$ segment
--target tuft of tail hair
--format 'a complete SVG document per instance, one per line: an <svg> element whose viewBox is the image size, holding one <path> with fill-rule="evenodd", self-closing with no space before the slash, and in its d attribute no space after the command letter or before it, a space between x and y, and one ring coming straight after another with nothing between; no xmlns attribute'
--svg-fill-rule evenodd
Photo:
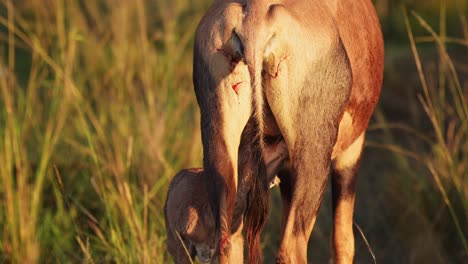
<svg viewBox="0 0 468 264"><path fill-rule="evenodd" d="M260 236L268 215L269 205L269 189L266 168L263 161L262 150L264 146L263 135L264 126L263 109L264 97L262 87L262 61L260 52L256 52L252 61L248 62L251 79L251 84L253 88L253 98L252 102L253 110L253 123L254 129L252 155L251 157L255 163L253 174L253 179L251 189L248 196L248 202L246 216L246 237L248 248L248 263L254 264L263 262Z"/></svg>
<svg viewBox="0 0 468 264"><path fill-rule="evenodd" d="M248 263L252 263L254 264L263 262L263 257L262 253L260 236L268 215L269 205L269 191L266 172L266 168L261 157L261 149L257 147L252 156L258 165L256 169L252 172L253 179L251 189L248 196L248 200L246 216L246 239L248 247Z"/></svg>

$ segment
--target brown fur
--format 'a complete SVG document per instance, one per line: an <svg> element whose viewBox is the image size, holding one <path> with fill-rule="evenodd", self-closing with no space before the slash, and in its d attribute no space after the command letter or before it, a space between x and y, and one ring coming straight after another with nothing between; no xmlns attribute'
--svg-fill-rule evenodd
<svg viewBox="0 0 468 264"><path fill-rule="evenodd" d="M216 249L217 242L215 238L215 229L214 218L209 207L208 198L206 190L205 178L201 169L190 169L180 171L173 179L169 188L165 205L165 217L167 237L167 246L176 263L190 263L189 257L193 260L196 255L202 260L213 260ZM188 256L177 234L178 232L187 249L190 256Z"/></svg>
<svg viewBox="0 0 468 264"><path fill-rule="evenodd" d="M208 184L211 207L215 216L217 234L228 242L237 190L246 189L241 184L251 184L256 190L249 199L246 227L249 246L249 263L261 262L258 238L266 218L267 205L264 197L268 195L266 171L261 162L262 148L268 147L267 137L282 136L287 146L290 166L282 172L280 186L283 197L283 216L282 239L277 258L278 263L307 263L307 244L331 168L333 177L335 230L333 237L334 261L341 263L351 263L354 255L354 242L352 238L352 213L354 200L354 182L363 143L356 143L363 135L379 96L383 69L383 41L377 17L370 0L275 0L219 0L214 2L200 23L196 33L194 56L194 86L201 113L204 150L204 167L211 179ZM241 170L236 165L243 155L254 156L258 166L250 164ZM254 136L249 140L240 140L247 122L253 126ZM245 172L255 174L255 180L245 183L239 180ZM238 153L239 146L251 145L249 154ZM221 254L229 257L229 243L223 243Z"/></svg>
<svg viewBox="0 0 468 264"><path fill-rule="evenodd" d="M167 237L167 246L176 263L190 263L190 259L194 259L196 254L200 261L204 263L214 260L217 242L215 238L215 224L213 215L209 207L209 202L206 187L206 181L208 179L202 169L184 169L174 176L170 184L164 209ZM286 144L280 138L275 143L264 149L263 161L266 167L267 175L271 182L275 182L275 176L283 163L287 158ZM236 209L241 212L238 218L239 222L236 227L232 229L233 238L232 241L233 251L230 257L230 262L233 263L243 262L243 257L242 218L246 206L242 206L239 202ZM188 251L188 256L177 234L179 234ZM244 153L247 149L241 149L240 153ZM250 161L245 160L244 164Z"/></svg>

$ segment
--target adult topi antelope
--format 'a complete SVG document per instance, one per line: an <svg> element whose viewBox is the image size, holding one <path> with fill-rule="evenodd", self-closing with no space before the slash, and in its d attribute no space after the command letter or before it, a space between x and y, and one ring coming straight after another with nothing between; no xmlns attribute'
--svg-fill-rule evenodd
<svg viewBox="0 0 468 264"><path fill-rule="evenodd" d="M287 145L289 154L289 165L279 173L283 207L282 239L277 256L277 263L307 263L307 246L330 171L332 176L333 210L334 225L332 240L333 258L336 263L352 263L354 252L354 240L352 228L356 174L367 126L380 93L383 71L383 41L378 19L370 0L215 0L201 21L196 32L194 54L194 87L200 109L205 172L212 178L208 182L210 204L216 218L216 229L220 238L220 260L225 263L229 254L229 238L238 183L238 151L243 131L248 121L254 126L256 133L247 144L252 144L252 156L260 162L249 170L256 175L255 187L248 197L246 230L249 249L249 263L261 262L259 238L267 210L268 183L264 165L261 161L262 150L268 143L264 138L283 137Z"/></svg>

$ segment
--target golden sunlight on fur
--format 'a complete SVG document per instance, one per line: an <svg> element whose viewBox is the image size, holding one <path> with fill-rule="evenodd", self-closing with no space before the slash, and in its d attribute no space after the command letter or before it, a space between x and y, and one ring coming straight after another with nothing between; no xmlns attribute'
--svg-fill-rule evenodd
<svg viewBox="0 0 468 264"><path fill-rule="evenodd" d="M176 263L189 263L197 256L200 262L207 263L214 261L217 245L215 238L215 231L214 218L210 206L206 186L207 177L202 169L196 168L183 170L175 175L170 184L165 205L165 217L167 237L167 246ZM279 184L279 180L276 176L277 171L281 168L288 157L287 146L283 140L280 140L269 147L264 149L263 156L270 182L270 188ZM233 254L231 256L231 260L236 259L243 259L243 247L242 226L232 237Z"/></svg>

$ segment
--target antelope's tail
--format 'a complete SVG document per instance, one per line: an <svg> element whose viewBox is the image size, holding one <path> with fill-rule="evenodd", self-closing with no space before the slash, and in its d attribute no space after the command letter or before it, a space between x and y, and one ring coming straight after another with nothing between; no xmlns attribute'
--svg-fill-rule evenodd
<svg viewBox="0 0 468 264"><path fill-rule="evenodd" d="M245 43L245 59L248 66L251 80L252 94L252 103L253 115L252 115L254 130L253 141L255 145L252 149L253 150L252 157L257 165L254 169L253 174L253 179L251 189L249 193L246 217L246 237L248 248L248 263L262 263L263 261L260 239L260 236L268 214L269 198L269 191L265 165L264 164L262 155L264 123L263 112L264 97L263 93L262 84L263 47L255 43Z"/></svg>

